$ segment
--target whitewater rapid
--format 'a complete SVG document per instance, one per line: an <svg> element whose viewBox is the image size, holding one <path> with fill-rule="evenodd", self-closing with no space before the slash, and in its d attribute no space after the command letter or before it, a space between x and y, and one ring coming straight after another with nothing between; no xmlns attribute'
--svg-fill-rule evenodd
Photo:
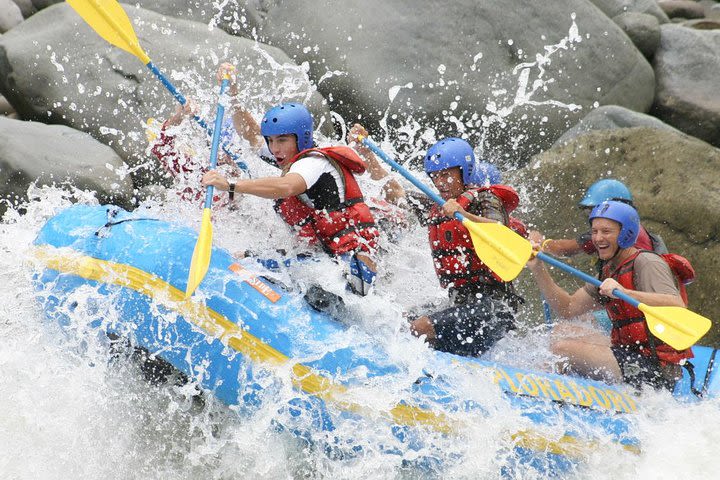
<svg viewBox="0 0 720 480"><path fill-rule="evenodd" d="M365 478L424 478L431 474L402 468L402 459L410 460L419 453L408 450L403 458L366 449L362 455L347 459L335 458L274 427L277 410L293 396L285 387L272 390L272 401L250 416L214 400L211 395L198 396L195 385L170 382L155 386L144 377L137 363L122 353L110 360L105 340L83 329L83 311L76 314L81 339L69 337L44 317L33 290L30 245L45 220L74 201L96 203L92 195L82 192L70 194L54 188L31 189L31 199L21 210L10 209L0 225L0 339L0 471L6 479L96 479ZM713 400L691 405L680 404L665 393L645 392L638 402L641 407L633 422L643 450L639 456L602 444L570 478L607 479L656 478L710 478L720 465L714 447L720 439L720 401ZM375 294L358 302L346 296L360 328L377 331L396 362L422 367L427 351L422 343L408 338L402 311L442 298L443 292L437 287L422 231L410 231L381 261L383 271ZM487 417L467 417L470 425L461 437L429 439L447 453L444 469L432 475L448 478L497 478L502 465L513 460L505 434L525 425L517 412L511 410L488 380L480 378L463 386L466 395L486 404ZM216 244L232 251L252 248L267 251L290 244L290 233L261 199L243 198L237 211L220 210L215 217ZM498 344L488 356L508 363L537 369L548 358L546 330L536 320L524 319L525 329ZM199 227L197 207L175 200L173 191L162 200L141 204L148 215ZM327 258L310 267L305 280L318 279L330 286L342 276L342 268ZM365 424L340 433L365 440L392 440L384 427ZM517 478L543 478L534 471L520 469ZM291 273L302 283L304 275L299 270ZM367 401L372 404L374 392L367 391ZM410 376L419 372L409 367Z"/></svg>

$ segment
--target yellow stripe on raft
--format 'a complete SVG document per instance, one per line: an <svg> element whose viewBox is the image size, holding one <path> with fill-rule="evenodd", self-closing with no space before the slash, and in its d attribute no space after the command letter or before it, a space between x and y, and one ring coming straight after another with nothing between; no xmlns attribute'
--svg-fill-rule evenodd
<svg viewBox="0 0 720 480"><path fill-rule="evenodd" d="M60 249L48 246L35 248L34 256L44 267L63 273L73 274L88 280L125 287L147 296L181 315L187 320L248 358L261 363L281 367L292 363L291 359L204 304L183 297L185 293L156 276L132 266L99 259L83 255L68 249ZM391 420L398 425L427 427L444 434L455 433L461 429L463 423L448 418L446 414L439 414L401 402L387 412L379 412L350 400L347 388L331 379L313 372L311 368L296 362L292 366L294 386L304 392L318 397L342 409L371 418L379 417ZM556 441L552 441L541 435L528 431L523 431L510 436L519 447L568 456L581 457L597 449L597 444L566 436ZM638 447L621 445L626 449L633 451Z"/></svg>

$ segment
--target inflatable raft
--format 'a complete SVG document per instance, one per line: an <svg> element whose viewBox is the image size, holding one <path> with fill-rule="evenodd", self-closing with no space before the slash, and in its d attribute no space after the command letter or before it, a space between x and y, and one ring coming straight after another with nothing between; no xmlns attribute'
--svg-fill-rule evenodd
<svg viewBox="0 0 720 480"><path fill-rule="evenodd" d="M214 249L208 273L192 300L183 300L189 265L198 233L186 228L114 207L76 205L51 218L36 237L34 254L39 264L36 285L47 316L63 325L73 325L73 312L95 296L110 298L117 315L101 315L89 323L91 327L126 339L167 362L223 402L249 414L266 402L273 377L286 379L295 392L288 404L278 406L278 425L311 440L317 432L332 431L344 421L365 421L377 428L387 428L397 444L381 447L389 454L402 454L402 449L422 450L425 460L432 455L426 439L460 434L470 421L483 421L484 405L457 392L445 372L481 383L484 378L501 399L524 420L522 428L507 433L517 461L536 463L538 469L566 469L601 444L637 453L641 447L632 433L632 413L638 409L638 399L620 387L581 379L531 371L435 352L426 374L408 381L407 372L390 361L390 356L370 333L346 326L307 305L301 297L264 278L256 262L239 263L223 250ZM705 364L696 368L697 383L702 382L708 395L717 390L719 381L713 368L715 351L701 348L697 351ZM382 390L383 380L400 378L399 398ZM677 394L693 398L688 380L679 384ZM368 401L368 391L379 385L375 401Z"/></svg>

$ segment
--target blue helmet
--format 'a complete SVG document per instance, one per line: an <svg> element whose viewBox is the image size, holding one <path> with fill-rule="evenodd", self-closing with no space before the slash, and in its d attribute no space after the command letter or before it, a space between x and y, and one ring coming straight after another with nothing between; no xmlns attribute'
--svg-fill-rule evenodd
<svg viewBox="0 0 720 480"><path fill-rule="evenodd" d="M614 179L602 179L590 186L580 203L581 206L589 207L593 207L607 200L617 200L632 204L633 198L629 190L626 185L619 181Z"/></svg>
<svg viewBox="0 0 720 480"><path fill-rule="evenodd" d="M261 122L261 134L266 138L272 135L294 134L297 138L297 143L299 152L313 147L314 143L313 138L313 120L312 116L308 110L303 104L297 103L286 103L281 105L274 107L267 111Z"/></svg>
<svg viewBox="0 0 720 480"><path fill-rule="evenodd" d="M424 159L424 166L426 173L430 173L455 167L461 167L464 184L472 184L472 180L475 162L475 158L472 147L464 140L452 137L441 140L432 146L427 152Z"/></svg>
<svg viewBox="0 0 720 480"><path fill-rule="evenodd" d="M620 201L604 201L593 208L589 217L589 221L591 225L594 218L604 218L612 220L620 224L621 228L617 241L618 247L622 249L632 247L635 243L640 231L640 221L638 213L633 207Z"/></svg>
<svg viewBox="0 0 720 480"><path fill-rule="evenodd" d="M488 162L483 161L475 165L470 183L474 185L483 186L496 185L502 183L502 177L500 172L496 166Z"/></svg>

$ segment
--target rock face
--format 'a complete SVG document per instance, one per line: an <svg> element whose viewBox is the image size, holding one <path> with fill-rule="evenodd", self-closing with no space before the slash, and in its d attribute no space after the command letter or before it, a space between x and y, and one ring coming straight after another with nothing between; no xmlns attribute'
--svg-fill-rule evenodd
<svg viewBox="0 0 720 480"><path fill-rule="evenodd" d="M632 192L644 225L651 231L663 237L670 251L686 256L695 266L698 280L689 287L690 308L711 319L720 318L720 274L720 189L717 184L717 173L720 168L720 151L708 144L680 133L662 130L642 128L633 128L608 131L596 131L577 138L567 145L553 148L533 158L530 165L519 172L519 178L530 179L535 188L531 188L527 204L535 207L526 217L537 224L549 238L573 238L587 228L587 218L577 209L577 203L590 185L600 178L613 177L625 182ZM716 324L704 343L720 340L720 325ZM590 272L586 258L577 260L578 267Z"/></svg>
<svg viewBox="0 0 720 480"><path fill-rule="evenodd" d="M615 17L624 13L633 12L648 14L654 16L660 24L668 23L669 19L665 12L663 11L655 0L591 0L601 11L611 18Z"/></svg>
<svg viewBox="0 0 720 480"><path fill-rule="evenodd" d="M231 0L227 2L215 3L202 0L138 0L132 4L169 16L214 25L231 34L251 38L253 30L259 23L257 9L246 6L247 1L239 0Z"/></svg>
<svg viewBox="0 0 720 480"><path fill-rule="evenodd" d="M686 0L662 0L657 3L669 18L681 18L688 19L703 18L705 15L705 10L703 6L696 1Z"/></svg>
<svg viewBox="0 0 720 480"><path fill-rule="evenodd" d="M31 1L32 0L13 0L14 3L19 7L22 14L23 18L27 18L36 12L36 9Z"/></svg>
<svg viewBox="0 0 720 480"><path fill-rule="evenodd" d="M19 6L15 4L12 0L0 0L0 35L8 31L23 21L23 16Z"/></svg>
<svg viewBox="0 0 720 480"><path fill-rule="evenodd" d="M145 154L147 144L143 126L149 117L165 118L176 108L176 102L137 58L108 44L86 25L66 3L43 9L9 33L0 37L0 91L23 118L65 124L89 133L112 148L131 166L146 165L135 173L136 186L142 186L159 170ZM304 101L317 115L325 112L324 100L310 85L304 70L294 64L280 50L228 35L217 28L210 30L205 25L171 18L137 8L126 6L141 45L153 61L186 97L195 97L204 107L201 114L212 120L217 100L215 72L219 63L226 59L239 66L238 74L243 86L240 101L259 117L269 106L285 101ZM198 128L197 135L206 135Z"/></svg>
<svg viewBox="0 0 720 480"><path fill-rule="evenodd" d="M706 141L716 146L720 146L720 96L718 92L718 78L720 78L720 31L712 30L697 30L669 24L661 26L661 44L655 55L654 64L657 81L657 89L653 113L665 122L688 134Z"/></svg>
<svg viewBox="0 0 720 480"><path fill-rule="evenodd" d="M642 127L652 128L680 133L679 131L654 117L649 115L640 113L617 106L611 105L609 106L603 106L593 110L576 125L569 130L558 139L553 146L558 146L563 145L582 135L595 130L612 130L625 128Z"/></svg>
<svg viewBox="0 0 720 480"><path fill-rule="evenodd" d="M647 14L632 12L621 14L613 18L616 24L626 33L633 43L643 54L647 58L651 60L660 43L660 25L658 21L654 16Z"/></svg>
<svg viewBox="0 0 720 480"><path fill-rule="evenodd" d="M132 206L133 185L127 172L128 167L112 149L98 142L88 135L65 126L56 125L50 126L39 123L14 120L0 117L0 198L13 202L24 201L29 184L37 180L37 185L62 185L67 184L85 190L96 192L98 199L104 203L113 203L128 207ZM4 213L6 206L3 201L0 205L0 214Z"/></svg>
<svg viewBox="0 0 720 480"><path fill-rule="evenodd" d="M401 1L370 0L360 3L337 0L295 0L291 2L278 1L266 9L260 33L268 42L284 49L300 62L309 62L311 75L321 92L347 120L361 117L368 126L388 124L390 130L399 129L409 143L430 142L438 134L461 134L467 130L478 136L469 140L484 147L489 156L504 157L520 162L546 147L583 116L593 104L618 104L637 111L648 111L654 91L654 78L648 63L616 25L585 0L542 2L505 1L502 8L491 0L462 0L440 4L431 0Z"/></svg>

